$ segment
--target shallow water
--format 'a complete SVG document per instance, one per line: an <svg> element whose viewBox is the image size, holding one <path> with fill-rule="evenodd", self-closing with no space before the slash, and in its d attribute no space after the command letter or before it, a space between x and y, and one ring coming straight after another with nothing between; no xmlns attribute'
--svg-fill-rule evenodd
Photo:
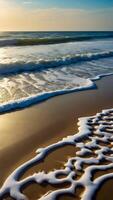
<svg viewBox="0 0 113 200"><path fill-rule="evenodd" d="M44 32L19 32L11 33L1 33L0 40L0 107L0 112L3 112L9 110L28 106L29 105L48 98L48 97L53 96L78 89L84 89L88 87L92 87L93 83L91 79L99 75L104 74L113 73L113 32L51 32L53 33L48 32L42 33ZM54 40L55 38L60 39L60 41L52 44L47 43L40 46L36 41L36 45L31 44L26 47L26 44L20 45L11 45L14 40L18 41L19 40L40 40L38 39L44 40L45 39ZM69 40L65 42L63 39L68 38ZM73 38L73 41L69 41Z"/></svg>

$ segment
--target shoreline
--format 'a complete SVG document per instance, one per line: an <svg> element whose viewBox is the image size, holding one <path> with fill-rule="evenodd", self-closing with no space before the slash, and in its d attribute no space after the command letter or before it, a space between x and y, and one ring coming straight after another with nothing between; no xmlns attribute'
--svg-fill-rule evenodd
<svg viewBox="0 0 113 200"><path fill-rule="evenodd" d="M77 133L77 126L78 118L81 117L91 116L104 109L112 108L113 106L112 97L113 99L113 91L112 87L113 83L113 76L108 76L110 77L105 77L100 80L95 81L96 85L97 85L97 89L89 90L82 91L64 95L53 98L41 103L42 104L35 105L26 109L5 114L0 116L0 132L4 134L0 136L1 148L0 158L1 168L1 172L0 176L2 180L1 181L1 185L9 174L18 166L33 157L36 149L40 147L45 146L58 141L64 137L68 135L72 135L73 133ZM6 176L7 166L9 167L8 173ZM14 133L16 130L16 134Z"/></svg>
<svg viewBox="0 0 113 200"><path fill-rule="evenodd" d="M101 80L102 78L107 77L113 75L113 73L105 73L107 74L102 74L98 75L93 78L87 78L86 81L87 84L83 86L76 87L71 89L67 89L52 91L46 93L42 93L37 95L33 95L29 97L24 98L19 100L17 100L14 102L10 101L7 103L3 103L1 107L0 105L0 114L4 114L17 111L19 110L25 109L30 107L44 102L52 98L63 95L68 94L72 94L70 93L85 91L93 89L96 89L97 85L96 87L95 81Z"/></svg>

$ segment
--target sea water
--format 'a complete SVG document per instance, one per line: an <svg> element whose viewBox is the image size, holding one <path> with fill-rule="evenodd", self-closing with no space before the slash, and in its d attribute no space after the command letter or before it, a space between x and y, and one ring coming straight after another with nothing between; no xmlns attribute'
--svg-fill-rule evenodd
<svg viewBox="0 0 113 200"><path fill-rule="evenodd" d="M67 92L79 90L94 86L93 79L94 78L104 74L113 73L113 32L1 32L0 35L0 112L2 112L27 106L38 102L59 94L62 94Z"/></svg>

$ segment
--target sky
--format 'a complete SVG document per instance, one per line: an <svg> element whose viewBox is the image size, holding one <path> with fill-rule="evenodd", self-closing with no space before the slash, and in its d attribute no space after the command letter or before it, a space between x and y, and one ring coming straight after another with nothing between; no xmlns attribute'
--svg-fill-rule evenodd
<svg viewBox="0 0 113 200"><path fill-rule="evenodd" d="M113 30L113 0L0 0L0 31L80 31L105 30Z"/></svg>

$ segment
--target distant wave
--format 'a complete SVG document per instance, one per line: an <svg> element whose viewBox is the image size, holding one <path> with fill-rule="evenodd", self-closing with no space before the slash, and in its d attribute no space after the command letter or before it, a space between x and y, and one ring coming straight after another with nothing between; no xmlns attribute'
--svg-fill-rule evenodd
<svg viewBox="0 0 113 200"><path fill-rule="evenodd" d="M42 45L55 44L64 43L73 42L88 41L98 39L102 39L113 38L113 34L109 34L107 35L103 35L99 36L101 35L93 36L85 36L67 37L69 36L65 37L53 37L49 38L51 37L45 38L34 38L18 39L8 39L0 40L0 47L11 46L20 46L37 45Z"/></svg>
<svg viewBox="0 0 113 200"><path fill-rule="evenodd" d="M0 63L0 76L11 74L26 72L35 71L40 71L51 68L59 67L72 64L75 64L79 62L86 61L97 60L102 58L106 58L113 57L113 51L104 51L106 52L94 53L84 53L76 54L72 56L73 55L68 55L64 57L53 59L55 60L42 60L27 62L19 62L19 61L11 63Z"/></svg>

